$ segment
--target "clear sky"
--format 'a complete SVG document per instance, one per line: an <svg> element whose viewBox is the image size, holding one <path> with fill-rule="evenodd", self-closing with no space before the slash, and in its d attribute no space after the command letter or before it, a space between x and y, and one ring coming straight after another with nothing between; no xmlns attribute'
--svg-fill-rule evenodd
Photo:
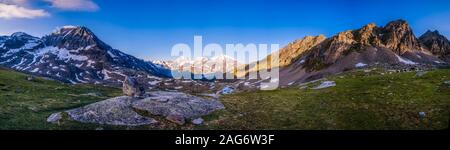
<svg viewBox="0 0 450 150"><path fill-rule="evenodd" d="M171 47L178 43L185 43L192 44L194 35L202 35L205 43L218 43L222 44L233 43L279 44L283 46L306 35L314 35L323 34L328 37L345 30L355 29L372 22L382 26L391 20L404 19L409 22L417 37L429 29L433 30L437 29L446 36L450 38L450 0L332 0L311 0L305 1L297 0L293 1L281 0L0 0L0 35L10 34L17 31L23 31L36 36L42 36L52 32L56 27L66 25L81 25L89 28L104 41L112 46L125 52L144 59L161 60L170 59Z"/></svg>

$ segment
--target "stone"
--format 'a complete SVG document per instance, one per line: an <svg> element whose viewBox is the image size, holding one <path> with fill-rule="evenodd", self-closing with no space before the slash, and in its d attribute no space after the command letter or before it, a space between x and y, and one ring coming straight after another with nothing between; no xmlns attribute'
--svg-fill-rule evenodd
<svg viewBox="0 0 450 150"><path fill-rule="evenodd" d="M196 119L195 119L191 121L193 123L191 124L198 125L202 125L204 121L202 118L198 118Z"/></svg>
<svg viewBox="0 0 450 150"><path fill-rule="evenodd" d="M133 110L131 106L132 102L136 99L128 96L120 96L122 97L117 97L109 99L95 103L82 107L66 111L71 119L79 122L86 123L91 123L112 125L135 126L146 125L150 125L158 122L152 118L148 117L142 116Z"/></svg>
<svg viewBox="0 0 450 150"><path fill-rule="evenodd" d="M220 94L225 94L223 95L230 94L234 93L234 88L229 86L228 86L224 88L220 91Z"/></svg>
<svg viewBox="0 0 450 150"><path fill-rule="evenodd" d="M136 100L132 103L132 107L136 110L140 111L145 112L152 115L162 116L171 121L176 123L181 124L180 118L189 120L204 116L209 114L215 111L225 108L223 104L218 101L214 99L210 100L190 95L180 92L156 91L149 93L149 97L140 100Z"/></svg>
<svg viewBox="0 0 450 150"><path fill-rule="evenodd" d="M127 76L124 81L123 84L122 90L124 95L134 97L141 97L145 94L145 90L144 87L139 84L135 78Z"/></svg>
<svg viewBox="0 0 450 150"><path fill-rule="evenodd" d="M185 124L185 120L184 116L180 113L175 113L174 112L170 113L167 117L166 115L166 119L170 121L179 125L183 125Z"/></svg>
<svg viewBox="0 0 450 150"><path fill-rule="evenodd" d="M417 72L415 76L417 77L421 77L425 75L427 72L422 71L418 71L420 72Z"/></svg>
<svg viewBox="0 0 450 150"><path fill-rule="evenodd" d="M424 112L419 112L419 117L423 118L426 117L426 113Z"/></svg>
<svg viewBox="0 0 450 150"><path fill-rule="evenodd" d="M450 81L445 81L444 84L450 85Z"/></svg>
<svg viewBox="0 0 450 150"><path fill-rule="evenodd" d="M26 79L28 81L35 81L35 77L33 76L27 76Z"/></svg>
<svg viewBox="0 0 450 150"><path fill-rule="evenodd" d="M317 90L318 89L322 89L336 86L336 83L333 81L324 81L318 86L311 89L313 89Z"/></svg>
<svg viewBox="0 0 450 150"><path fill-rule="evenodd" d="M62 118L62 113L60 112L56 113L54 113L50 115L47 119L47 122L51 123L55 123L59 122Z"/></svg>

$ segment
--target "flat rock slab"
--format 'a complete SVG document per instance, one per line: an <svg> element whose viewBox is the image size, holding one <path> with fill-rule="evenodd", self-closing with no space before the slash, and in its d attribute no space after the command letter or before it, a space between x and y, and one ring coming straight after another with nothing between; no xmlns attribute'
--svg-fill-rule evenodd
<svg viewBox="0 0 450 150"><path fill-rule="evenodd" d="M224 109L224 105L220 102L216 100L209 100L179 92L173 92L158 91L154 92L150 92L149 97L132 102L132 107L137 110L146 112L153 115L157 115L161 116L168 117L168 120L172 120L173 116L177 116L177 121L175 122L181 124L184 122L178 118L181 117L187 119L195 119L199 117L207 115L217 110Z"/></svg>
<svg viewBox="0 0 450 150"><path fill-rule="evenodd" d="M144 112L153 115L163 116L168 120L177 124L182 125L188 120L192 120L209 114L220 109L224 109L223 104L216 100L209 100L179 92L172 92L158 91L156 92L150 92L148 97L142 99L125 96L117 97L109 99L78 108L65 111L68 114L69 118L82 123L91 123L113 125L133 126L148 125L157 123L159 122L150 117L140 115L135 111ZM61 119L61 112L50 115L47 119L48 122L55 123Z"/></svg>
<svg viewBox="0 0 450 150"><path fill-rule="evenodd" d="M132 102L136 99L126 96L120 96L122 97L117 97L109 99L82 107L66 111L71 119L84 123L92 123L114 125L134 126L147 125L157 123L157 121L152 118L142 116L135 112L131 106Z"/></svg>

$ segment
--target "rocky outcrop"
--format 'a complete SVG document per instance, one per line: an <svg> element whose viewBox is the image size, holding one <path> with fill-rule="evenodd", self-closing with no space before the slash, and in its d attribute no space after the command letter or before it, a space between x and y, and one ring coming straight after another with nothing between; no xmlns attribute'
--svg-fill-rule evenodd
<svg viewBox="0 0 450 150"><path fill-rule="evenodd" d="M240 73L236 76L243 76L247 74L249 72L253 72L273 67L284 67L289 65L301 58L302 54L313 47L324 41L327 38L323 35L318 35L320 36L305 36L304 38L300 39L288 44L287 46L279 50L279 54L278 59L279 59L279 63L280 64L276 65L269 63L272 59L272 55L270 55L263 59L257 64L253 64L247 65L248 71L245 71L241 70ZM248 68L250 66L254 66L253 68Z"/></svg>
<svg viewBox="0 0 450 150"><path fill-rule="evenodd" d="M315 46L326 39L327 38L323 35L318 35L320 36L307 36L300 40L296 40L295 42L289 44L285 47L280 50L279 57L280 61L279 65L282 66L286 66L297 60L299 56L307 50L308 50Z"/></svg>
<svg viewBox="0 0 450 150"><path fill-rule="evenodd" d="M117 97L95 103L82 107L66 111L70 118L71 119L84 123L91 123L112 125L135 126L154 124L158 122L152 118L139 115L138 113L134 111L132 107L130 107L132 103L135 99L131 97L125 96L120 96L122 97ZM49 117L50 119L53 115Z"/></svg>
<svg viewBox="0 0 450 150"><path fill-rule="evenodd" d="M373 23L366 25L359 29L341 32L334 36L323 41L323 42L312 48L305 54L304 59L305 64L298 67L304 67L309 71L315 71L323 69L354 52L360 53L370 48L391 50L393 52L398 56L414 56L410 59L420 60L422 56L419 56L424 49L419 42L419 41L415 36L411 28L405 20L397 20L389 23L383 27L378 27ZM433 63L435 60L431 58L427 58L424 62ZM426 55L426 52L422 53Z"/></svg>
<svg viewBox="0 0 450 150"><path fill-rule="evenodd" d="M422 45L435 55L437 55L442 59L450 60L450 43L448 39L444 36L440 34L437 30L433 31L428 30L428 31L421 36L419 37L419 41L420 41Z"/></svg>
<svg viewBox="0 0 450 150"><path fill-rule="evenodd" d="M399 55L403 54L404 53L409 50L421 50L420 44L414 34L411 28L408 23L404 20L397 20L389 23L382 29L381 37L385 47L393 50Z"/></svg>
<svg viewBox="0 0 450 150"><path fill-rule="evenodd" d="M91 123L113 125L131 126L150 125L158 123L158 122L150 116L161 116L170 121L179 125L185 124L187 120L194 120L198 118L209 114L213 112L224 108L223 104L216 100L209 100L179 92L170 92L158 91L154 92L150 92L147 97L142 99L125 96L117 97L109 99L78 108L63 112L68 114L69 119L84 123ZM50 115L47 119L48 122L55 123L59 122L63 118L61 112Z"/></svg>
<svg viewBox="0 0 450 150"><path fill-rule="evenodd" d="M133 102L132 107L137 110L153 115L164 116L168 120L178 124L184 124L186 120L190 120L195 119L199 117L207 115L213 112L224 108L223 104L216 100L209 100L179 92L170 92L158 91L149 93L150 96L144 99Z"/></svg>
<svg viewBox="0 0 450 150"><path fill-rule="evenodd" d="M139 83L135 78L127 76L124 81L123 84L122 90L124 95L132 97L141 97L145 94L145 90L143 86L139 84Z"/></svg>

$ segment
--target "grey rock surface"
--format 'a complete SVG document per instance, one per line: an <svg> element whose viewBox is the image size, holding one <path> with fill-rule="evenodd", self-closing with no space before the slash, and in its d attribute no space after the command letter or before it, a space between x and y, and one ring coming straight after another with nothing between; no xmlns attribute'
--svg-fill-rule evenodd
<svg viewBox="0 0 450 150"><path fill-rule="evenodd" d="M150 96L144 99L138 100L133 102L132 107L137 110L143 111L150 114L155 115L163 116L167 119L173 122L180 124L185 121L179 121L180 116L185 119L194 119L203 116L207 115L217 110L224 109L224 105L216 100L209 100L194 96L179 92L173 92L157 91L149 93Z"/></svg>
<svg viewBox="0 0 450 150"><path fill-rule="evenodd" d="M157 123L157 121L152 118L142 116L135 112L131 106L131 104L135 99L131 97L125 96L120 96L122 97L117 97L106 100L88 105L83 107L70 110L66 111L69 115L70 118L80 122L87 123L92 123L114 125L136 126L143 125L147 125Z"/></svg>
<svg viewBox="0 0 450 150"><path fill-rule="evenodd" d="M55 123L59 122L62 118L62 113L60 112L56 113L54 113L50 115L47 119L47 122L51 123Z"/></svg>
<svg viewBox="0 0 450 150"><path fill-rule="evenodd" d="M142 97L145 93L145 89L139 84L135 78L127 76L124 81L123 84L122 90L124 95L134 97Z"/></svg>

